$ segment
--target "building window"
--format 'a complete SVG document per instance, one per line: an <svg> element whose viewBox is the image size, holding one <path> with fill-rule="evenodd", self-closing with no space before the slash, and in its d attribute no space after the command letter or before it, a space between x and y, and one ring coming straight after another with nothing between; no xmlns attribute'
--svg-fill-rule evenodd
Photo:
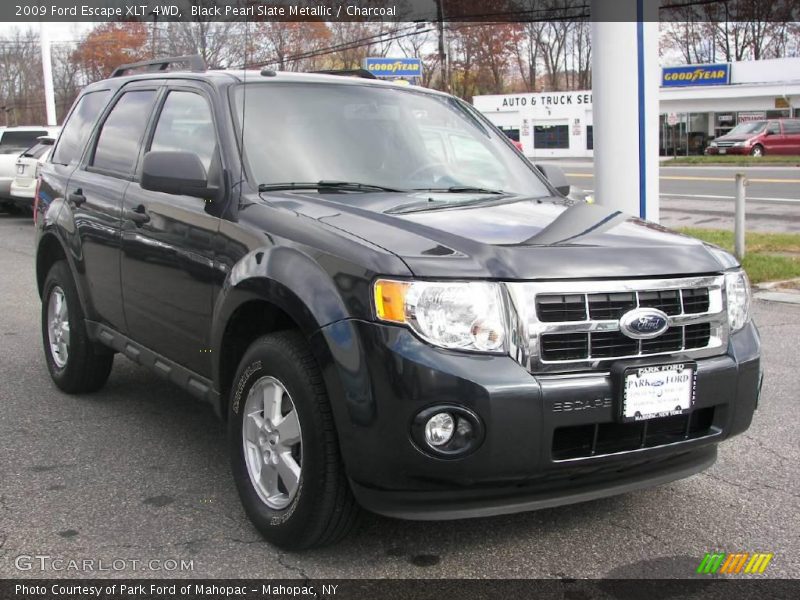
<svg viewBox="0 0 800 600"><path fill-rule="evenodd" d="M587 139L586 137L587 143L587 150L593 150L593 125L587 125Z"/></svg>
<svg viewBox="0 0 800 600"><path fill-rule="evenodd" d="M519 128L512 127L508 126L499 126L502 132L510 139L519 142L520 140L520 132Z"/></svg>
<svg viewBox="0 0 800 600"><path fill-rule="evenodd" d="M534 147L538 149L569 149L569 126L565 124L563 125L534 125Z"/></svg>

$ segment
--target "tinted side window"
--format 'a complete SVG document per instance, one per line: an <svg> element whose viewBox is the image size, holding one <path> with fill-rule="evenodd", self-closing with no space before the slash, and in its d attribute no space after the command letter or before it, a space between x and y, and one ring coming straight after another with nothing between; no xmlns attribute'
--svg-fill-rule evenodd
<svg viewBox="0 0 800 600"><path fill-rule="evenodd" d="M3 134L0 143L0 153L5 154L18 153L29 147L36 142L38 137L48 135L48 132L44 130L26 130L22 131L6 130Z"/></svg>
<svg viewBox="0 0 800 600"><path fill-rule="evenodd" d="M156 127L150 149L154 151L185 151L197 153L208 173L216 145L216 138L212 115L207 101L200 95L192 92L173 91L167 96Z"/></svg>
<svg viewBox="0 0 800 600"><path fill-rule="evenodd" d="M800 120L787 120L783 122L784 134L800 134Z"/></svg>
<svg viewBox="0 0 800 600"><path fill-rule="evenodd" d="M96 168L110 171L124 175L132 175L139 151L139 147L156 95L156 91L150 90L128 92L122 95L109 114L103 125L98 138L93 160L91 164Z"/></svg>
<svg viewBox="0 0 800 600"><path fill-rule="evenodd" d="M80 98L69 118L65 124L53 154L52 162L65 165L76 162L80 159L95 121L106 105L110 92L106 90L86 94Z"/></svg>

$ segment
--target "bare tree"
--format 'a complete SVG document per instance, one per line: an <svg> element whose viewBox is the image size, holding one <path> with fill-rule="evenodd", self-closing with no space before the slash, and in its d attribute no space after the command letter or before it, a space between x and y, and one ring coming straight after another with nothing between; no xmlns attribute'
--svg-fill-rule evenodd
<svg viewBox="0 0 800 600"><path fill-rule="evenodd" d="M164 24L157 37L160 43L156 54L176 56L192 54L197 54L201 56L209 68L227 68L244 62L244 24L240 22L222 21L215 22L205 21L188 21L184 22L172 22ZM250 32L254 27L251 23Z"/></svg>
<svg viewBox="0 0 800 600"><path fill-rule="evenodd" d="M41 57L38 36L32 29L25 30L15 29L0 40L0 111L5 117L4 124L14 125L21 124L36 124L44 121L44 99L41 93L42 87L42 76Z"/></svg>
<svg viewBox="0 0 800 600"><path fill-rule="evenodd" d="M572 23L568 21L550 21L545 24L540 41L540 50L543 57L548 81L548 86L550 90L558 90L561 88L560 83L561 76L565 66L566 56L567 39L569 35Z"/></svg>

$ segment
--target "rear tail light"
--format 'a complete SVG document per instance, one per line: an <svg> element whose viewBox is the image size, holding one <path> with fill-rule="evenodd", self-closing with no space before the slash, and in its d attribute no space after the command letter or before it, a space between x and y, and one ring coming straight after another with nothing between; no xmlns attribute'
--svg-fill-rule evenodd
<svg viewBox="0 0 800 600"><path fill-rule="evenodd" d="M37 178L34 196L33 213L33 221L35 225L37 223L38 213L39 197L42 178L39 175Z"/></svg>

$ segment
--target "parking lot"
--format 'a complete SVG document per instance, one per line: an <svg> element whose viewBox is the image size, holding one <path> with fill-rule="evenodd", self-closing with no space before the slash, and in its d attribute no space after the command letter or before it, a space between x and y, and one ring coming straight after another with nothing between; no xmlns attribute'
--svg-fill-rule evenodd
<svg viewBox="0 0 800 600"><path fill-rule="evenodd" d="M261 541L241 509L228 468L223 429L210 409L148 371L118 356L108 385L98 394L80 397L63 395L50 381L42 357L33 261L33 229L29 218L0 214L0 567L0 577L189 577L222 578L436 577L557 578L610 577L690 577L707 551L775 553L767 573L773 577L800 578L800 542L796 525L800 507L800 463L797 341L800 337L800 306L757 302L753 310L763 338L766 376L763 396L751 430L721 446L718 463L701 475L653 489L578 505L489 519L440 523L410 523L364 514L356 533L336 547L296 554L281 552ZM64 559L125 560L130 568L108 572L19 571L16 566L19 555L45 555ZM191 570L164 572L167 560L191 561Z"/></svg>

